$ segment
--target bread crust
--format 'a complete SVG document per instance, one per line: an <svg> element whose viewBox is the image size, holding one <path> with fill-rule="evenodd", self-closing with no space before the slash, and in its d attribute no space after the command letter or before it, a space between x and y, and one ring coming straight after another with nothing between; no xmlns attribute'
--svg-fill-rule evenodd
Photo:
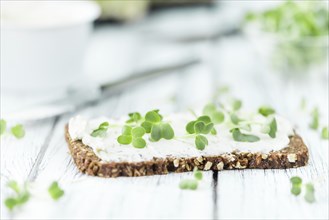
<svg viewBox="0 0 329 220"><path fill-rule="evenodd" d="M68 125L65 128L65 137L71 154L76 165L81 172L92 176L107 177L112 177L127 176L131 177L136 176L144 176L166 174L173 172L177 173L191 171L196 167L200 170L210 170L219 171L225 169L229 170L234 169L281 169L301 167L307 165L309 157L309 152L301 137L296 134L290 137L290 142L288 146L279 151L273 151L267 154L244 152L234 152L211 156L205 156L186 158L178 158L174 157L162 158L153 158L153 160L140 162L103 162L100 158L96 156L92 149L81 142L72 140L68 131Z"/></svg>

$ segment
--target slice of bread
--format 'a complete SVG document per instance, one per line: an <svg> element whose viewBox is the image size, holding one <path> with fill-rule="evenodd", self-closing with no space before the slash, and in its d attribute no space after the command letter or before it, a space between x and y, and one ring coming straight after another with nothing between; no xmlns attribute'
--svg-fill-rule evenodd
<svg viewBox="0 0 329 220"><path fill-rule="evenodd" d="M105 162L95 155L94 151L90 147L85 145L79 140L75 141L71 139L68 130L68 126L65 127L65 135L70 151L75 163L80 171L89 175L104 177L112 177L127 176L131 177L136 176L146 176L151 175L166 174L170 172L177 172L175 173L191 171L196 167L200 170L212 170L217 171L225 169L279 169L292 168L304 166L308 163L309 155L308 150L301 137L296 134L290 137L290 142L288 146L278 151L273 151L267 154L244 152L233 152L225 154L202 157L204 156L187 158L183 157L153 158L153 160L138 162Z"/></svg>

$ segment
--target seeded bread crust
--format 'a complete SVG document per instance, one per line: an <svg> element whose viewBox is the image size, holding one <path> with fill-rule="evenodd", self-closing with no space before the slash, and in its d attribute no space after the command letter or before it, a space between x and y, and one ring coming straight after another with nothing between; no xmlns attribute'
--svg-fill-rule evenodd
<svg viewBox="0 0 329 220"><path fill-rule="evenodd" d="M234 152L220 155L185 158L167 157L169 158L154 158L150 161L136 162L105 162L95 155L92 149L81 142L72 140L68 131L68 125L65 128L65 135L69 148L71 154L76 165L81 172L92 176L107 177L112 177L127 176L131 177L136 176L147 176L152 175L167 174L170 172L177 172L175 173L191 171L196 167L200 170L210 170L219 171L225 169L274 169L281 169L301 167L307 165L309 157L308 150L301 137L297 135L291 136L289 146L279 151L274 151L267 154L244 152Z"/></svg>

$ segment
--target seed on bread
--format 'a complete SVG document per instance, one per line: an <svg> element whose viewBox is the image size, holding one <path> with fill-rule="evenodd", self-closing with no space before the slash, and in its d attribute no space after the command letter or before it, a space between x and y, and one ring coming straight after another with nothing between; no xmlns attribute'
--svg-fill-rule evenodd
<svg viewBox="0 0 329 220"><path fill-rule="evenodd" d="M295 154L288 154L287 157L289 162L291 163L295 163L297 159L297 155Z"/></svg>

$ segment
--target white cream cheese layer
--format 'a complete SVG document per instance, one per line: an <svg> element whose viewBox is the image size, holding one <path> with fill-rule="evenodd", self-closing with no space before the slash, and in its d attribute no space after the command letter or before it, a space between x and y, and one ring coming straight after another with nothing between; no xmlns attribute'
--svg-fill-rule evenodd
<svg viewBox="0 0 329 220"><path fill-rule="evenodd" d="M171 140L166 140L162 139L157 142L152 142L148 140L148 134L144 136L148 146L142 149L135 148L131 145L122 145L117 142L117 138L121 133L122 127L125 123L126 118L115 120L102 117L94 119L87 119L81 116L77 116L69 120L69 134L73 140L80 140L86 145L92 148L97 156L106 162L111 161L118 162L120 161L135 162L150 160L154 157L163 158L172 156L175 157L185 157L212 156L224 153L229 153L235 150L243 152L256 152L267 153L271 151L279 150L287 146L289 142L289 136L293 134L293 126L285 119L275 114L277 125L277 129L276 138L272 138L267 134L261 133L261 124L269 119L259 115L249 115L250 120L256 123L251 126L252 132L243 131L243 133L256 135L260 137L260 141L251 143L247 142L238 142L233 139L228 126L227 122L215 126L217 131L217 135L208 134L207 136L209 143L202 151L196 149L193 137L187 135L185 128L186 124L191 121L196 119L191 113L186 113L182 114L175 114L167 116L163 119L171 124L175 132L175 138ZM99 125L105 121L109 122L110 127L105 138L93 137L90 135L94 129L97 129Z"/></svg>

